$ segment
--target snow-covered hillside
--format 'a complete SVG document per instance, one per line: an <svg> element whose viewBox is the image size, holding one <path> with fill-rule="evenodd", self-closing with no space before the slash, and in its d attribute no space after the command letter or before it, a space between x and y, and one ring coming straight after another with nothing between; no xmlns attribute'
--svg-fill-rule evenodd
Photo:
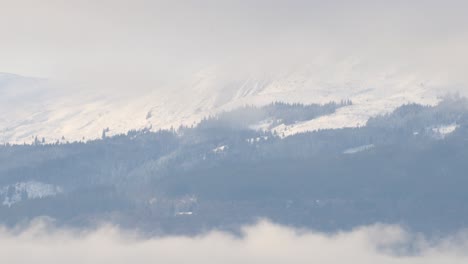
<svg viewBox="0 0 468 264"><path fill-rule="evenodd" d="M40 140L44 137L46 142L86 140L100 138L105 130L109 129L106 135L124 133L132 129L151 128L152 130L196 124L203 117L246 105L264 105L275 101L309 103L326 103L331 101L352 100L353 104L339 109L335 114L290 125L282 125L272 128L286 136L306 131L329 128L351 127L364 125L369 117L388 112L403 104L411 102L432 105L438 103L438 96L430 86L411 76L383 74L366 81L357 81L347 77L347 72L340 71L337 78L329 78L332 82L316 77L317 73L310 69L302 69L275 75L268 75L233 78L225 78L214 69L209 69L190 76L185 80L144 92L136 87L130 87L126 93L116 92L97 92L59 87L46 80L30 78L9 74L0 74L0 143L32 143L36 137Z"/></svg>
<svg viewBox="0 0 468 264"><path fill-rule="evenodd" d="M63 192L62 188L49 184L33 181L29 181L27 182L20 182L10 185L4 186L0 186L0 201L2 201L1 205L10 207L15 204L28 199L41 199L47 197L54 196L58 194Z"/></svg>

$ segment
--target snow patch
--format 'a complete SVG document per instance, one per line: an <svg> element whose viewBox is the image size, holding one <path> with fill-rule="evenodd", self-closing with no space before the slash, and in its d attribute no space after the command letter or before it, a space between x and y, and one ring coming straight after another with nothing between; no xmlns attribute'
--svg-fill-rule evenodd
<svg viewBox="0 0 468 264"><path fill-rule="evenodd" d="M260 136L262 137L250 138L246 139L246 142L250 144L258 143L262 141L267 141L269 137L267 136Z"/></svg>
<svg viewBox="0 0 468 264"><path fill-rule="evenodd" d="M41 199L47 197L54 196L59 193L63 192L62 188L56 186L35 181L30 181L26 182L20 182L10 185L4 186L0 188L0 195L3 199L2 205L10 207L15 204L22 201L24 199Z"/></svg>
<svg viewBox="0 0 468 264"><path fill-rule="evenodd" d="M186 216L193 215L198 203L198 200L196 196L186 196L175 201L174 206L175 206L175 210L174 215L177 216Z"/></svg>
<svg viewBox="0 0 468 264"><path fill-rule="evenodd" d="M442 125L432 128L432 132L435 133L436 137L443 139L448 135L454 132L459 126L458 124L454 123L452 124L446 125Z"/></svg>
<svg viewBox="0 0 468 264"><path fill-rule="evenodd" d="M176 215L178 216L191 215L194 213L190 211L186 211L188 212L177 212Z"/></svg>
<svg viewBox="0 0 468 264"><path fill-rule="evenodd" d="M257 131L266 131L270 130L273 124L274 124L274 120L272 119L266 119L268 120L264 120L257 123L249 126L249 129Z"/></svg>
<svg viewBox="0 0 468 264"><path fill-rule="evenodd" d="M228 146L227 145L223 145L218 147L217 147L212 150L214 153L220 153L225 152L228 148Z"/></svg>
<svg viewBox="0 0 468 264"><path fill-rule="evenodd" d="M423 86L417 86L410 89L391 89L386 91L382 89L382 94L374 94L381 89L368 89L358 92L352 98L353 104L339 108L332 114L319 117L311 120L300 122L290 125L286 125L282 124L273 128L272 131L277 133L280 137L285 137L301 133L316 131L323 129L334 129L358 127L365 126L370 118L384 114L388 114L397 108L408 103L419 103L425 105L436 105L439 101L435 95L428 95L429 91Z"/></svg>
<svg viewBox="0 0 468 264"><path fill-rule="evenodd" d="M343 151L343 154L353 154L369 150L375 147L375 145L373 144L367 144L369 145L364 145L352 148L347 149Z"/></svg>

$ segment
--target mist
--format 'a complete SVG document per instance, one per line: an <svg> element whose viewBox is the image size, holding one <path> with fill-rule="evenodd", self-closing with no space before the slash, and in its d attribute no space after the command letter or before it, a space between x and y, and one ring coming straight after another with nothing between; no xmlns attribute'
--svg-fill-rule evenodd
<svg viewBox="0 0 468 264"><path fill-rule="evenodd" d="M464 11L468 7L466 1L362 1L263 1L151 1L141 0L61 1L47 0L38 2L25 0L11 1L1 0L0 29L2 33L0 44L0 71L42 77L68 83L65 87L123 92L153 90L179 89L184 80L205 69L214 69L221 82L265 74L276 75L309 66L314 77L324 82L333 81L342 84L356 80L364 84L371 83L378 75L387 74L403 82L409 78L422 82L429 82L437 89L462 90L468 83L464 70L468 65L468 43L467 18Z"/></svg>
<svg viewBox="0 0 468 264"><path fill-rule="evenodd" d="M37 221L25 229L18 228L11 230L3 227L0 232L0 261L14 264L19 263L171 263L327 263L347 263L351 262L367 264L380 263L388 264L421 263L465 263L468 259L468 238L464 232L452 236L436 239L427 239L422 236L409 232L398 226L380 225L364 226L348 232L340 232L329 234L297 229L276 225L266 221L261 221L255 225L245 227L241 237L215 231L195 237L174 236L154 238L143 238L135 232L122 230L113 226L104 226L96 230L88 231L56 228L43 221Z"/></svg>

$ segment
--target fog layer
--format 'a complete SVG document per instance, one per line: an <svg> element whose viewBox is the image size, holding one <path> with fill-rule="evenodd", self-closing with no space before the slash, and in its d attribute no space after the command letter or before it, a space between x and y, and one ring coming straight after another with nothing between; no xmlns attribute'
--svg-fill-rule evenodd
<svg viewBox="0 0 468 264"><path fill-rule="evenodd" d="M25 229L9 230L2 228L0 232L0 261L11 264L24 263L185 263L201 263L205 264L226 263L333 263L394 264L466 263L468 259L468 237L462 233L449 237L429 240L415 234L410 233L397 226L375 225L358 228L352 231L332 234L316 233L311 231L297 230L263 221L254 226L246 227L242 238L219 232L213 232L199 237L180 237L142 238L133 233L110 226L106 226L94 231L77 231L53 228L42 222L38 222Z"/></svg>

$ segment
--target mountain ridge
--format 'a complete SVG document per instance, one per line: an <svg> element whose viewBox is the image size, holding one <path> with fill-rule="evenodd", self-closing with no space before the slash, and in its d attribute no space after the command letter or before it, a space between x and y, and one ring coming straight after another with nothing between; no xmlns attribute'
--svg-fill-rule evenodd
<svg viewBox="0 0 468 264"><path fill-rule="evenodd" d="M328 83L318 80L307 70L272 76L250 77L235 79L224 78L213 69L198 72L185 80L164 88L158 88L144 93L135 88L135 92L123 95L117 91L113 93L99 93L88 90L60 89L51 81L8 74L0 74L0 92L3 112L0 116L0 143L9 143L18 144L34 142L36 137L43 138L48 142L83 141L100 138L105 130L107 135L115 135L134 130L149 128L154 130L174 127L195 125L203 118L249 105L261 106L276 102L312 104L323 104L345 100L351 100L353 104L341 108L332 114L293 124L281 124L271 129L286 136L313 130L363 126L370 117L389 112L406 103L415 103L427 105L434 105L440 100L435 91L412 79L393 79L382 82L382 88L365 87L360 82Z"/></svg>

